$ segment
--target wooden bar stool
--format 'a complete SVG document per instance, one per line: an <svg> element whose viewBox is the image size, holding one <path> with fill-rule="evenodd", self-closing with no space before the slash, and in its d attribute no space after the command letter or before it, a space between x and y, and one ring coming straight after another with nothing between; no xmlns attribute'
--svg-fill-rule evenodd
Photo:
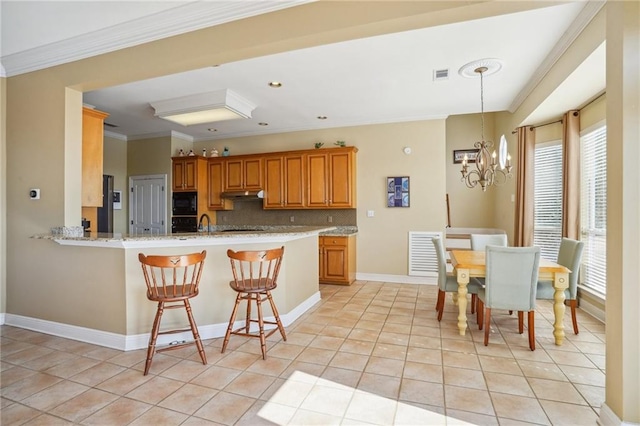
<svg viewBox="0 0 640 426"><path fill-rule="evenodd" d="M189 300L198 295L199 291L198 287L202 272L206 251L184 255L162 256L158 255L146 256L140 252L139 257L147 288L147 299L158 303L157 310L149 340L144 375L148 374L155 352L159 352L176 349L195 344L202 360L203 364L207 364L206 356L192 312ZM165 309L178 309L183 307L186 311L190 327L188 328L159 331L162 316ZM191 331L194 341L171 344L156 350L156 342L159 335L182 333L187 331Z"/></svg>
<svg viewBox="0 0 640 426"><path fill-rule="evenodd" d="M277 287L277 280L284 252L284 247L280 248L261 251L238 251L228 250L227 254L230 260L234 279L230 283L230 287L237 292L236 300L225 336L221 353L225 353L231 334L260 338L263 359L266 359L266 338L273 334L278 329L286 342L286 334L270 291ZM246 315L244 325L234 330L233 327L239 306L242 300L247 300ZM263 317L262 302L268 299L276 321L265 321ZM251 319L251 302L257 303L257 319ZM278 325L265 334L264 324ZM258 323L258 330L251 331L251 322Z"/></svg>

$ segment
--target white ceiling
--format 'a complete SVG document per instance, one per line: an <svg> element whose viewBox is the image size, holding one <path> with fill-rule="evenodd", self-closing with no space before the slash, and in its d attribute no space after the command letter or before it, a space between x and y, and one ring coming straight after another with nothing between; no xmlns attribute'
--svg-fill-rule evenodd
<svg viewBox="0 0 640 426"><path fill-rule="evenodd" d="M480 81L459 76L458 69L469 62L485 58L497 58L504 64L501 72L484 78L484 111L514 110L600 6L578 1L507 15L327 45L246 60L85 93L84 102L110 114L107 131L133 139L166 134L172 131L200 140L343 126L437 118L480 111ZM50 52L90 42L106 51L210 25L295 5L306 1L270 2L196 2L174 1L120 2L86 1L78 8L78 2L15 2L3 0L1 4L2 34L2 62L9 76L36 69L66 56ZM155 117L150 102L219 89L230 89L257 105L251 118L184 127ZM537 124L556 117L568 109L580 107L605 89L604 47L600 47L529 119L529 124ZM163 22L162 31L148 31L126 40L105 40L104 35L153 22ZM167 24L165 18L192 14L205 15L204 7L209 15L201 23L191 18L189 27ZM435 69L449 69L449 79L434 82ZM276 90L267 86L273 79L284 85ZM327 120L318 120L317 116L327 116Z"/></svg>

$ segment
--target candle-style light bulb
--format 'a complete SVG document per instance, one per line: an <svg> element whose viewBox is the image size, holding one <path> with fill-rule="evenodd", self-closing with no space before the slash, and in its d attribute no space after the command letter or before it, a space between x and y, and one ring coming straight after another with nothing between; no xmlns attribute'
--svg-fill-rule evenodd
<svg viewBox="0 0 640 426"><path fill-rule="evenodd" d="M510 166L511 157L510 154L507 154L507 166Z"/></svg>
<svg viewBox="0 0 640 426"><path fill-rule="evenodd" d="M492 154L492 160L491 164L494 165L496 164L496 151L494 150Z"/></svg>

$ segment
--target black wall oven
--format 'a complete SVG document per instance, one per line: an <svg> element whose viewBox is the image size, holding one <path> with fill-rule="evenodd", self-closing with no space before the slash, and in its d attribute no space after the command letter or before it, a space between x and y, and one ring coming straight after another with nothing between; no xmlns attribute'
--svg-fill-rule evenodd
<svg viewBox="0 0 640 426"><path fill-rule="evenodd" d="M174 192L172 202L172 212L173 216L197 216L197 192Z"/></svg>
<svg viewBox="0 0 640 426"><path fill-rule="evenodd" d="M186 233L197 232L197 217L193 216L178 216L176 217L172 217L172 233Z"/></svg>

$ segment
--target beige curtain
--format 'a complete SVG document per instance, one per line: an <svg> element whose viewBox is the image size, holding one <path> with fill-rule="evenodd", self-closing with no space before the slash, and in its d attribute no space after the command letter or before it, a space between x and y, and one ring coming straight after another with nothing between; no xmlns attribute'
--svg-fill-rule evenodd
<svg viewBox="0 0 640 426"><path fill-rule="evenodd" d="M562 217L562 236L574 239L579 239L580 219L580 139L579 135L580 123L580 116L578 110L572 110L564 114L563 121L563 194Z"/></svg>
<svg viewBox="0 0 640 426"><path fill-rule="evenodd" d="M517 130L517 137L518 155L515 167L517 176L516 186L516 210L514 240L514 246L521 247L532 246L534 237L534 169L535 147L535 129L531 127L519 127Z"/></svg>

